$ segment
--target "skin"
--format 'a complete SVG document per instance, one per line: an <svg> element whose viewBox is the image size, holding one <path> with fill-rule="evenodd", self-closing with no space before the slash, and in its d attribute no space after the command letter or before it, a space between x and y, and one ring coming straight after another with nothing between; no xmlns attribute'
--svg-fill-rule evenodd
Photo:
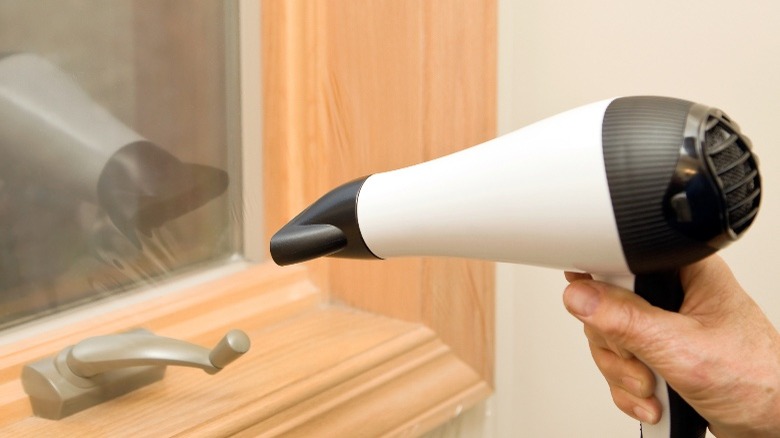
<svg viewBox="0 0 780 438"><path fill-rule="evenodd" d="M654 369L701 415L709 422L710 432L719 438L742 437L780 437L780 335L758 306L740 286L723 260L716 255L681 269L681 279L686 296L679 313L667 312L652 306L631 291L593 280L588 274L565 273L570 285L564 290L563 301L568 311L583 323L593 359L607 381L615 404L624 412L635 419L653 424L660 420L661 405L653 395L655 380L650 368Z"/></svg>

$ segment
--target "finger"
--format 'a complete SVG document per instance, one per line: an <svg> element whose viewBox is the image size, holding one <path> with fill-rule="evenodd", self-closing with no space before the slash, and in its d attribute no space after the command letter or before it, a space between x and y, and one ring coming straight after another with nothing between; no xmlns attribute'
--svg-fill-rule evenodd
<svg viewBox="0 0 780 438"><path fill-rule="evenodd" d="M636 397L617 386L610 385L610 391L615 405L622 411L633 418L642 422L652 424L656 424L660 419L662 408L660 403L655 397L643 398Z"/></svg>
<svg viewBox="0 0 780 438"><path fill-rule="evenodd" d="M648 367L635 358L627 359L622 358L609 350L591 347L591 354L597 366L602 374L610 385L619 387L637 398L647 398L652 396L655 388L655 377Z"/></svg>
<svg viewBox="0 0 780 438"><path fill-rule="evenodd" d="M680 326L679 315L654 307L637 295L628 290L601 282L588 280L572 282L564 291L564 304L569 312L613 344L646 360L658 356L657 346L666 344L675 340L672 334L681 332L684 328ZM653 363L647 362L653 367Z"/></svg>
<svg viewBox="0 0 780 438"><path fill-rule="evenodd" d="M681 283L686 291L695 283L699 284L706 289L711 289L721 287L725 285L727 289L731 287L737 282L727 263L719 256L716 254L682 268L680 272Z"/></svg>
<svg viewBox="0 0 780 438"><path fill-rule="evenodd" d="M617 343L606 338L597 330L589 325L585 324L584 329L585 334L590 344L594 346L612 351L615 354L624 359L629 359L634 357L634 354L624 348L620 347Z"/></svg>
<svg viewBox="0 0 780 438"><path fill-rule="evenodd" d="M567 281L571 283L571 282L579 280L591 280L592 278L591 274L585 273L566 271L565 270L564 275Z"/></svg>
<svg viewBox="0 0 780 438"><path fill-rule="evenodd" d="M705 320L709 317L717 317L723 313L723 309L734 309L745 303L748 298L733 275L728 265L717 254L683 268L680 272L680 278L685 292L685 299L679 313L688 314L700 321Z"/></svg>

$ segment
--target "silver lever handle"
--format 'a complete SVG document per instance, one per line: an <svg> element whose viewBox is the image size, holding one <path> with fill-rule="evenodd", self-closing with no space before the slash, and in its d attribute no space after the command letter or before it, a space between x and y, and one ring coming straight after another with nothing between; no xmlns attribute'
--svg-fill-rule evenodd
<svg viewBox="0 0 780 438"><path fill-rule="evenodd" d="M136 331L128 333L93 337L83 340L71 348L66 357L66 364L74 374L80 377L91 377L114 369L147 365L173 365L200 368L210 374L215 374L228 364L247 352L250 346L250 340L244 332L239 330L230 330L212 350L177 339L158 336L146 331Z"/></svg>
<svg viewBox="0 0 780 438"><path fill-rule="evenodd" d="M200 368L211 374L216 373L249 350L250 341L247 335L239 330L230 330L212 350L180 340L158 336L144 329L137 329L129 332L89 338L63 350L58 354L24 366L22 373L22 384L29 397L35 415L51 419L59 419L127 393L146 385L162 379L167 365L176 365Z"/></svg>

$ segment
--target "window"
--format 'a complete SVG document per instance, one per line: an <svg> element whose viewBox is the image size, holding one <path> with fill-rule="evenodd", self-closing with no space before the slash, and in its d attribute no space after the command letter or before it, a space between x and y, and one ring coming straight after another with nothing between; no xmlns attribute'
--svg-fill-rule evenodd
<svg viewBox="0 0 780 438"><path fill-rule="evenodd" d="M324 429L339 437L358 429L368 435L421 433L485 397L490 391L492 363L492 265L456 260L404 260L356 264L334 259L281 269L268 261L250 266L240 261L177 281L168 288L154 288L89 305L1 332L0 346L0 436L31 436L103 434L108 436L251 435L291 433L309 437ZM241 205L229 203L242 236L235 245L244 259L255 260L265 252L263 228L255 218L259 216L271 233L314 198L349 177L422 160L424 152L442 154L485 138L494 126L493 2L458 3L308 2L262 1L262 51L259 36L260 1L240 0L241 68L241 128L227 133L242 137L240 187L257 188L260 177L266 180L262 202L244 190ZM120 332L139 327L167 336L206 346L214 345L230 327L244 330L253 342L250 351L220 374L209 376L198 370L170 367L163 381L55 422L34 417L19 377L25 363L54 354L88 337ZM133 5L143 9L157 6L158 13L173 12L178 2L193 7L202 3L189 0L136 0ZM463 52L460 45L448 43L457 36L476 43ZM262 54L263 110L260 114L260 59ZM259 148L259 120L264 118L263 147ZM449 99L456 88L470 99ZM231 173L229 191L237 187ZM429 143L441 146L430 152Z"/></svg>
<svg viewBox="0 0 780 438"><path fill-rule="evenodd" d="M244 254L242 192L238 12L238 1L152 1L48 0L31 2L3 2L0 6L0 157L0 329L91 300L157 282L185 272Z"/></svg>

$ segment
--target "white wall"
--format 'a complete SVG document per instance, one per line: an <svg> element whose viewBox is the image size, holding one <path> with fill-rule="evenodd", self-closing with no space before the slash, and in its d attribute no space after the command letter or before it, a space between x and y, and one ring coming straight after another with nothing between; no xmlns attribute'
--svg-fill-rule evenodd
<svg viewBox="0 0 780 438"><path fill-rule="evenodd" d="M780 2L769 0L738 2L722 0L657 1L595 0L585 2L572 0L499 0L499 132L507 132L579 104L618 95L656 94L683 98L718 107L735 119L752 140L760 160L764 184L762 211L752 229L739 242L722 252L741 281L776 324L780 327L780 288L772 284L780 239L780 141L780 135L774 131L780 120ZM612 404L608 389L590 358L580 324L567 314L560 299L565 282L560 271L501 265L498 271L497 392L488 409L493 426L487 435L502 437L638 437L638 424L621 413Z"/></svg>

